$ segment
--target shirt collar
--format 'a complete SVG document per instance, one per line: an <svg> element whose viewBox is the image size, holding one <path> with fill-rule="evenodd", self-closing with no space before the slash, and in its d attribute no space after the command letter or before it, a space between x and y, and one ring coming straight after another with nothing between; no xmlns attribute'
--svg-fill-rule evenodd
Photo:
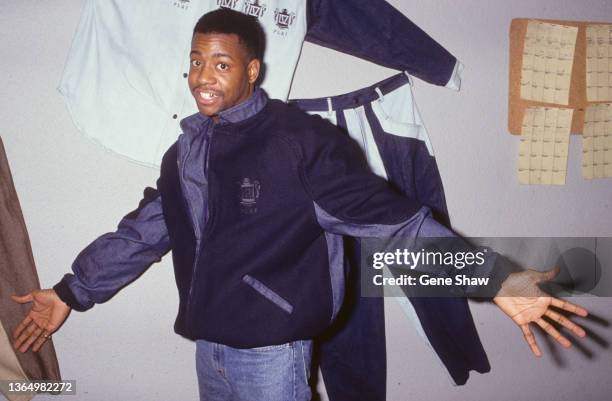
<svg viewBox="0 0 612 401"><path fill-rule="evenodd" d="M219 113L219 120L218 124L226 124L237 123L253 116L263 109L267 103L268 98L264 91L260 88L256 88L251 96L243 102ZM204 115L198 112L183 119L180 123L183 132L198 132L202 125L211 121L211 118Z"/></svg>
<svg viewBox="0 0 612 401"><path fill-rule="evenodd" d="M259 88L256 88L252 95L248 99L241 103L219 113L219 123L236 123L247 119L253 116L263 109L267 102L267 97L264 91Z"/></svg>

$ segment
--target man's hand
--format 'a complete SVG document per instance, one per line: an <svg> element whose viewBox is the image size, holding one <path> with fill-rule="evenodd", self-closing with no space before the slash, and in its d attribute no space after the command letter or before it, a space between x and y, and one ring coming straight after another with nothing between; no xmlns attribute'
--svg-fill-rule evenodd
<svg viewBox="0 0 612 401"><path fill-rule="evenodd" d="M493 300L501 310L511 318L521 329L533 353L539 358L542 354L528 324L535 322L565 348L571 347L571 342L565 337L551 324L542 318L546 316L566 328L579 337L585 337L585 331L566 317L554 311L551 306L568 311L580 316L587 316L587 310L569 302L549 296L538 287L536 283L552 280L560 271L556 268L546 272L540 272L531 270L515 273L511 273L503 283L501 288Z"/></svg>
<svg viewBox="0 0 612 401"><path fill-rule="evenodd" d="M68 305L64 303L53 289L47 289L43 290L35 290L28 294L21 296L12 296L14 301L22 304L33 302L32 308L28 314L16 328L13 332L14 343L14 347L22 352L26 352L32 345L32 351L37 352L54 331L58 329L66 319L71 309Z"/></svg>

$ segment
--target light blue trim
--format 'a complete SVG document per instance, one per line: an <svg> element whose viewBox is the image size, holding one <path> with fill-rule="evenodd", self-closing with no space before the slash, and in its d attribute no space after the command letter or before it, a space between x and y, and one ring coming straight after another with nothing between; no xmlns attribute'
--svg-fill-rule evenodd
<svg viewBox="0 0 612 401"><path fill-rule="evenodd" d="M344 298L345 288L344 257L343 241L342 236L325 232L325 236L328 252L328 259L330 278L332 293L332 312L331 321L334 321L341 307Z"/></svg>
<svg viewBox="0 0 612 401"><path fill-rule="evenodd" d="M293 306L287 301L260 281L247 274L243 276L242 281L249 285L267 299L283 310L289 314L293 313Z"/></svg>

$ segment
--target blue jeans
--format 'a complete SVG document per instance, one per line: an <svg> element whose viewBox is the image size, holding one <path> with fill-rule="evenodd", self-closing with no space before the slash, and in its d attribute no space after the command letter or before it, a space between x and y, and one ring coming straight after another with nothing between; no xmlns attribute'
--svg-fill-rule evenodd
<svg viewBox="0 0 612 401"><path fill-rule="evenodd" d="M312 395L308 382L309 377L312 351L312 341L296 341L280 345L246 349L239 349L203 340L196 340L196 367L201 401L309 401Z"/></svg>

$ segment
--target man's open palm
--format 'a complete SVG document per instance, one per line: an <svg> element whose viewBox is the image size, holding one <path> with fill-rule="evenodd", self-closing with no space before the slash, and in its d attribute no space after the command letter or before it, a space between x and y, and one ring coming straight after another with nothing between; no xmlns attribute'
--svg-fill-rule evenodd
<svg viewBox="0 0 612 401"><path fill-rule="evenodd" d="M544 316L566 328L579 337L585 337L585 331L566 317L553 310L551 306L582 316L587 316L587 310L579 306L563 300L550 296L538 288L537 283L552 280L558 273L558 268L545 272L539 272L531 270L510 274L502 286L494 300L498 307L514 321L520 328L533 353L537 356L541 356L542 354L531 331L529 324L536 323L560 344L566 348L571 346L571 342L564 336L548 321L543 318Z"/></svg>
<svg viewBox="0 0 612 401"><path fill-rule="evenodd" d="M53 289L46 289L44 290L35 290L28 294L21 296L12 296L14 301L20 303L32 303L32 308L28 314L16 328L13 332L14 343L14 347L22 352L26 352L31 346L33 351L38 351L50 335L59 328L66 319L71 309L59 297Z"/></svg>

